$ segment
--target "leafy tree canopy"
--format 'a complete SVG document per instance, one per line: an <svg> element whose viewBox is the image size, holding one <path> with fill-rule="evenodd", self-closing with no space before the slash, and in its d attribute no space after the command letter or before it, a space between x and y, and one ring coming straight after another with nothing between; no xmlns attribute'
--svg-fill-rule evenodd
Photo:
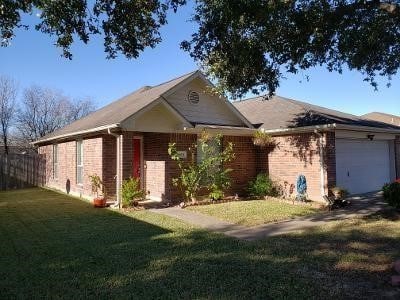
<svg viewBox="0 0 400 300"><path fill-rule="evenodd" d="M377 84L374 78L378 75L390 78L398 71L400 62L400 0L387 1L371 0L260 0L197 0L192 20L198 24L198 29L190 40L182 42L182 48L188 51L210 76L218 80L220 90L229 93L234 97L239 97L250 91L258 93L268 90L271 95L276 90L284 72L294 73L316 66L326 66L329 71L342 72L343 67L360 71L376 89ZM5 47L13 36L16 27L21 27L21 14L38 10L41 22L35 26L37 30L56 36L56 45L63 49L64 56L71 58L70 47L76 36L86 44L92 34L103 34L105 50L109 58L114 58L119 52L129 58L135 58L147 47L155 47L161 40L159 28L167 22L166 18L168 10L177 10L180 5L185 5L187 0L128 0L122 1L96 0L91 7L85 0L57 1L46 0L28 1L3 0L0 6L0 28L2 44Z"/></svg>

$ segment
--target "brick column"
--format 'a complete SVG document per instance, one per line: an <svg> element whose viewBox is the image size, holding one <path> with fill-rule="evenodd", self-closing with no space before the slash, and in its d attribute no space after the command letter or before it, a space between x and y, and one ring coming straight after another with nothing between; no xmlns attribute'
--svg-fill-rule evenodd
<svg viewBox="0 0 400 300"><path fill-rule="evenodd" d="M395 148L395 166L396 172L395 170L396 178L400 178L400 135L397 135L394 142Z"/></svg>
<svg viewBox="0 0 400 300"><path fill-rule="evenodd" d="M335 137L335 132L326 132L325 135L324 155L325 159L324 166L326 175L325 190L326 194L329 194L329 189L333 188L336 184L336 160Z"/></svg>

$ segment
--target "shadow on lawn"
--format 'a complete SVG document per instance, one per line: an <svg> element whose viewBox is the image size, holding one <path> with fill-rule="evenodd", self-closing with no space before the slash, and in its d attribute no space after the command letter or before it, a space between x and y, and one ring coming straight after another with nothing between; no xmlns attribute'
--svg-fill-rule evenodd
<svg viewBox="0 0 400 300"><path fill-rule="evenodd" d="M26 199L7 204L7 209L0 211L0 237L3 242L0 247L0 276L5 279L0 284L1 297L19 297L114 298L118 297L149 298L275 298L350 297L355 298L395 296L399 291L390 287L386 282L392 260L400 255L399 226L388 227L386 223L376 222L373 227L367 223L381 220L379 216L366 220L359 220L352 223L339 223L324 230L313 228L302 234L275 237L254 243L234 240L223 236L189 228L184 224L165 217L144 212L133 213L133 218L111 211L92 208L89 204L57 194L46 191L39 200ZM5 201L0 194L0 203Z"/></svg>

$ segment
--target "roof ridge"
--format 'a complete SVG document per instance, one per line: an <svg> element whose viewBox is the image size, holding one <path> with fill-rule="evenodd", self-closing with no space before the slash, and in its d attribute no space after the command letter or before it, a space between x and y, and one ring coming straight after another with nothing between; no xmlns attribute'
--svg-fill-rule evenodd
<svg viewBox="0 0 400 300"><path fill-rule="evenodd" d="M199 71L197 68L196 70L192 71L177 77L166 81L162 83L152 86L151 85L151 89L161 86L165 84L167 84L171 82L187 76L189 76Z"/></svg>
<svg viewBox="0 0 400 300"><path fill-rule="evenodd" d="M308 111L313 111L313 107L322 109L327 110L329 110L334 112L348 115L358 119L361 117L350 113L345 112L335 109L322 106L306 102L293 99L285 98L287 100L293 103L293 104L297 104L299 106L303 107L303 109L307 110ZM307 109L301 105L303 104L306 105L311 106L311 109ZM326 113L324 112L316 110L314 111L324 114Z"/></svg>
<svg viewBox="0 0 400 300"><path fill-rule="evenodd" d="M295 102L300 102L293 99L277 95L273 95L270 99L276 98L287 101L292 101L292 104L297 106L298 107L303 110L307 110L304 107L297 103ZM248 101L252 101L259 100L257 99L263 97L263 95L258 95L253 97L241 100L235 102L233 103L238 103ZM264 101L269 101L269 99L268 99Z"/></svg>
<svg viewBox="0 0 400 300"><path fill-rule="evenodd" d="M93 113L101 110L109 106L114 104L116 102L120 102L118 101L123 100L128 97L131 96L135 95L137 93L142 93L147 92L155 88L171 82L173 81L189 75L193 74L199 70L196 70L177 77L173 79L169 80L157 85L153 86L149 85L145 85L141 87L140 87L133 91L127 94L116 99L92 112L92 113L80 119L80 120L89 116ZM145 87L149 87L148 89L144 89Z"/></svg>
<svg viewBox="0 0 400 300"><path fill-rule="evenodd" d="M373 114L379 114L388 116L393 117L400 118L400 116L396 115L383 112L382 112L375 111L371 112L364 114L359 117L362 117L367 116Z"/></svg>
<svg viewBox="0 0 400 300"><path fill-rule="evenodd" d="M261 95L257 95L259 96L256 96L244 99L236 100L233 101L233 103L238 103L247 101L256 100L256 99L264 96Z"/></svg>

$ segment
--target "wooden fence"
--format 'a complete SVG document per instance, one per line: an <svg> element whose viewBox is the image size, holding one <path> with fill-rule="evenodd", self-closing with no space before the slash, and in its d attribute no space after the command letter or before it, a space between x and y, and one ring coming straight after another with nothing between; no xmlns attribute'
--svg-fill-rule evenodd
<svg viewBox="0 0 400 300"><path fill-rule="evenodd" d="M18 189L36 186L43 186L45 182L45 160L37 154L11 154L5 155L0 155L0 190Z"/></svg>

